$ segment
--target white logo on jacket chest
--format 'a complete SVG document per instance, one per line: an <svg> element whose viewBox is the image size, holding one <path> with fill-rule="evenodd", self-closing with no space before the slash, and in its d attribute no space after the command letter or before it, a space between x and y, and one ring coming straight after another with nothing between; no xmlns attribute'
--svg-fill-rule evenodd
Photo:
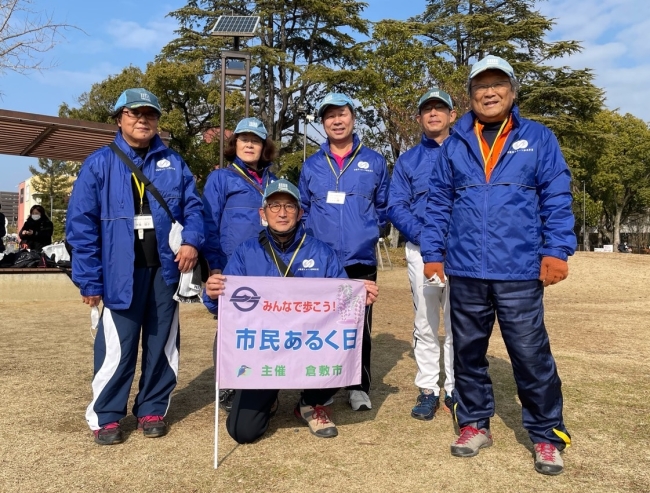
<svg viewBox="0 0 650 493"><path fill-rule="evenodd" d="M307 269L310 268L314 267L315 263L316 262L312 259L304 259L302 262L302 266Z"/></svg>
<svg viewBox="0 0 650 493"><path fill-rule="evenodd" d="M171 164L169 160L165 159L160 159L156 164L158 168L166 168L170 167Z"/></svg>
<svg viewBox="0 0 650 493"><path fill-rule="evenodd" d="M515 141L512 145L510 150L507 151L507 154L512 154L522 152L532 152L535 150L531 147L527 147L529 146L529 142L526 140L521 140Z"/></svg>

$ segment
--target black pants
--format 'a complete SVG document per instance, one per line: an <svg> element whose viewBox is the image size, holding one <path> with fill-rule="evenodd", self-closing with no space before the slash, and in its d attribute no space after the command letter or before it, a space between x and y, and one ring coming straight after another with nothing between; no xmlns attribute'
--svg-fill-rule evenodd
<svg viewBox="0 0 650 493"><path fill-rule="evenodd" d="M227 431L234 440L240 444L251 443L261 437L268 430L271 410L277 398L279 390L236 390L231 411L226 422ZM304 403L311 406L321 405L334 396L339 388L328 389L316 389L304 390L301 394L301 398Z"/></svg>
<svg viewBox="0 0 650 493"><path fill-rule="evenodd" d="M370 362L371 358L371 339L372 317L372 305L366 306L365 313L364 327L362 343L362 369L361 384L349 387L348 390L362 390L368 394L370 390L371 378ZM377 276L377 270L376 266L361 264L353 264L345 267L346 273L350 279L371 280L376 282Z"/></svg>

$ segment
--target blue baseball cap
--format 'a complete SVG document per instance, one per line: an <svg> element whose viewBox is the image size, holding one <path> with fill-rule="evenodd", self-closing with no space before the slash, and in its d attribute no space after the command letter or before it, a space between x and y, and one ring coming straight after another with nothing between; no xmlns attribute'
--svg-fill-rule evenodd
<svg viewBox="0 0 650 493"><path fill-rule="evenodd" d="M143 107L150 107L155 109L159 114L163 114L157 97L149 91L143 88L132 88L124 91L119 97L114 107L114 116L123 108L133 109Z"/></svg>
<svg viewBox="0 0 650 493"><path fill-rule="evenodd" d="M426 93L419 99L418 106L418 112L419 112L423 104L430 100L434 99L439 100L446 104L450 110L453 110L453 104L451 96L447 93L436 87L434 87Z"/></svg>
<svg viewBox="0 0 650 493"><path fill-rule="evenodd" d="M353 113L354 112L355 106L351 98L344 94L340 93L328 93L318 105L317 110L318 117L322 117L324 113L328 106L335 106L339 107L348 105Z"/></svg>
<svg viewBox="0 0 650 493"><path fill-rule="evenodd" d="M243 119L238 123L234 132L235 134L248 133L252 133L256 135L262 139L266 141L268 133L262 121L254 117L250 117Z"/></svg>
<svg viewBox="0 0 650 493"><path fill-rule="evenodd" d="M479 74L487 70L499 70L505 73L508 77L515 78L514 70L508 62L502 58L492 55L488 55L474 64L470 70L469 81Z"/></svg>
<svg viewBox="0 0 650 493"><path fill-rule="evenodd" d="M298 188L286 179L278 179L268 184L265 190L263 197L263 202L267 201L270 196L276 193L285 193L290 195L295 198L299 205L300 203L300 194Z"/></svg>

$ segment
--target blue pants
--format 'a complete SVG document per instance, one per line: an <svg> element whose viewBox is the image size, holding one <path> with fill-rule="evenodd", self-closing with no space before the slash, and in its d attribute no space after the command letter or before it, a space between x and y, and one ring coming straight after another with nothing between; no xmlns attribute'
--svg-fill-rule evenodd
<svg viewBox="0 0 650 493"><path fill-rule="evenodd" d="M544 322L543 295L544 290L541 281L497 281L453 276L449 279L450 287L450 302L454 348L454 367L456 388L453 394L455 416L460 427L476 422L479 428L489 428L489 419L496 413L492 385L488 371L487 350L496 315L507 350L510 357L519 398L522 404L523 426L528 432L533 443L550 442L561 450L570 444L570 437L564 425L562 414L563 402L560 382Z"/></svg>
<svg viewBox="0 0 650 493"><path fill-rule="evenodd" d="M91 430L96 430L109 423L117 421L126 416L128 399L135 372L140 338L142 332L142 356L139 389L132 411L137 418L149 415L165 416L170 403L171 394L177 383L180 338L179 334L178 303L173 298L177 285L168 286L165 282L160 268L136 268L134 272L133 299L129 308L125 310L112 310L104 308L99 325L94 347L94 358L93 399L86 411L86 418Z"/></svg>

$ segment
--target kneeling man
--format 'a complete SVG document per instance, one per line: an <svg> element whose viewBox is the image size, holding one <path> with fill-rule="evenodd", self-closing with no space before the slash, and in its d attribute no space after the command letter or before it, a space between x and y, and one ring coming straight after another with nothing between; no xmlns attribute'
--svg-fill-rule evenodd
<svg viewBox="0 0 650 493"><path fill-rule="evenodd" d="M269 224L260 234L259 238L249 239L238 247L229 260L222 274L211 275L207 282L204 299L209 310L216 314L217 298L224 293L227 275L281 277L348 278L335 252L326 244L307 234L301 223L303 212L300 206L300 195L298 189L287 180L281 179L268 185L264 193L262 206L259 211L263 224ZM251 443L263 435L268 428L270 419L277 409L278 390L236 390L231 411L226 421L227 431L237 443ZM327 438L337 436L338 432L329 415L329 409L324 406L337 392L337 388L304 390L293 414L309 426L311 433L318 437ZM372 304L377 298L378 289L374 281L365 281L367 293L366 305ZM314 259L314 268L309 270L299 270L291 267L301 265L304 259Z"/></svg>

